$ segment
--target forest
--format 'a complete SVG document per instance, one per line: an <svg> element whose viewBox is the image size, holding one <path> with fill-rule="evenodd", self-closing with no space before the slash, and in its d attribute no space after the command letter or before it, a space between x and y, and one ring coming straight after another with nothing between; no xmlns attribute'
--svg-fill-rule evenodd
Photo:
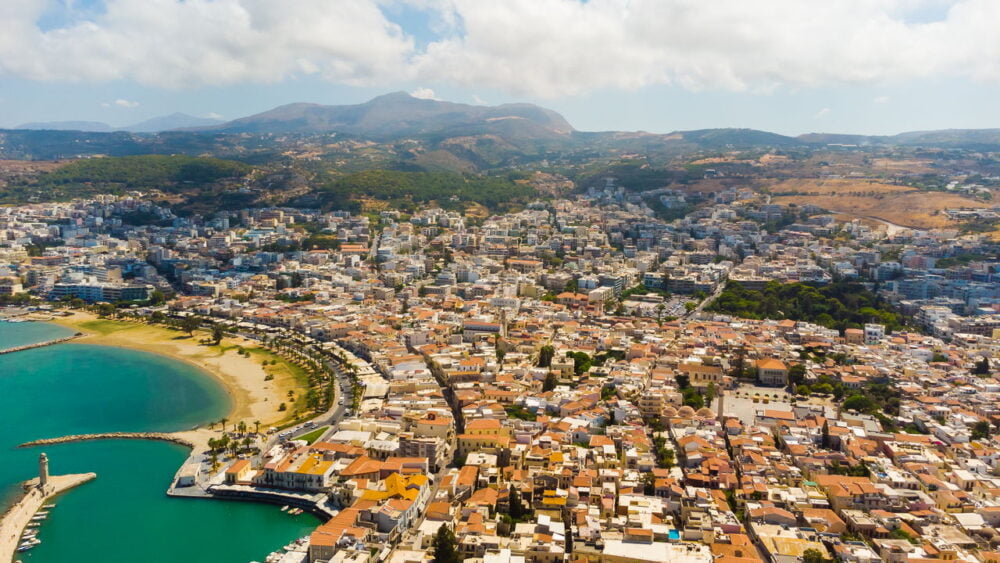
<svg viewBox="0 0 1000 563"><path fill-rule="evenodd" d="M848 328L862 328L865 323L877 323L885 325L887 332L903 328L903 319L876 295L859 282L841 281L822 286L815 286L803 283L782 284L772 280L761 290L749 290L737 282L729 282L725 289L706 310L752 319L790 319L815 323L842 332Z"/></svg>

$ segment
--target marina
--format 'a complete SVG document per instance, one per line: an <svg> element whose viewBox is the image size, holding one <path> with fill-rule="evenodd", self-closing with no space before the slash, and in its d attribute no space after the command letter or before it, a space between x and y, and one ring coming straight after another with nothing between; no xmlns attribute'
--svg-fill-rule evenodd
<svg viewBox="0 0 1000 563"><path fill-rule="evenodd" d="M97 475L93 473L48 476L47 471L47 459L43 453L40 460L40 476L23 484L23 494L4 514L0 522L0 561L10 561L16 552L22 552L33 548L42 542L37 537L41 521L47 518L48 512L40 511L47 500L73 488L95 479Z"/></svg>

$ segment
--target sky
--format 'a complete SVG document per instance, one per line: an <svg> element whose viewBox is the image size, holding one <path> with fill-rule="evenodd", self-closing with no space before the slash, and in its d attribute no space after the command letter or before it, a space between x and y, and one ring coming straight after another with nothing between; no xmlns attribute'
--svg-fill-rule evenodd
<svg viewBox="0 0 1000 563"><path fill-rule="evenodd" d="M811 132L886 134L926 129L1000 127L1000 0L0 0L0 128L27 122L81 120L123 126L175 111L230 120L294 101L351 105L391 91L472 104L531 102L560 111L577 129L669 131L719 127L749 127L793 135Z"/></svg>

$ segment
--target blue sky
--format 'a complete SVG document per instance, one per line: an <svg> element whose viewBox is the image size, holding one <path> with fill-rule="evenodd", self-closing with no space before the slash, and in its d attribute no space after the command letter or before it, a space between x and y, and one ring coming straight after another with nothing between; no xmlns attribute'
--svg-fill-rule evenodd
<svg viewBox="0 0 1000 563"><path fill-rule="evenodd" d="M560 111L577 129L669 131L713 127L749 127L789 134L823 131L887 134L920 129L1000 127L1000 40L989 22L1000 21L1000 2L989 0L831 0L822 4L795 0L588 0L508 0L493 2L471 0L21 0L0 6L6 34L0 40L0 126L11 127L29 121L89 120L121 126L175 111L231 119L297 101L334 104L359 103L383 93L402 90L464 103L532 102Z"/></svg>

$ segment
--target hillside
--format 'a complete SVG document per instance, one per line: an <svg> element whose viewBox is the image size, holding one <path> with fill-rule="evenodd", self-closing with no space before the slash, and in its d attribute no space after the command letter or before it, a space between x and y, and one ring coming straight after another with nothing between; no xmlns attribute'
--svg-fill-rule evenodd
<svg viewBox="0 0 1000 563"><path fill-rule="evenodd" d="M509 104L498 106L478 106L417 98L403 92L398 92L377 97L365 103L353 105L326 105L298 103L281 106L268 111L198 130L227 133L322 133L333 132L381 140L403 137L432 135L451 136L492 133L508 135L533 137L537 136L562 137L572 133L573 128L562 116L550 110L529 104Z"/></svg>

